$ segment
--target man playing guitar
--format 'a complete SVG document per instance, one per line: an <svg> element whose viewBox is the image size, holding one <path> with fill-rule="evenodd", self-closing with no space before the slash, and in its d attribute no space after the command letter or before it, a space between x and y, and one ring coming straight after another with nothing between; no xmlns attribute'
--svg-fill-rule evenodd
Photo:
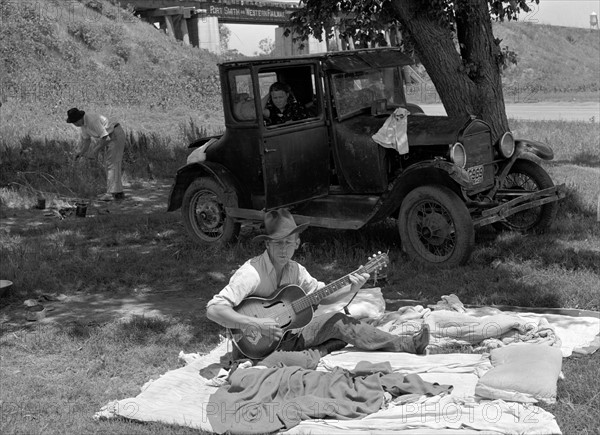
<svg viewBox="0 0 600 435"><path fill-rule="evenodd" d="M239 334L239 339L234 338L234 358L246 356L257 361L268 355L271 363L282 362L287 365L299 365L309 368L315 368L321 356L344 347L349 343L360 349L424 354L429 341L429 332L426 325L413 335L396 336L382 331L371 325L339 312L325 314L312 319L312 307L303 310L298 317L304 317L307 324L303 329L290 329L294 322L302 320L281 320L295 301L273 297L280 291L283 295L286 289L280 290L280 286L301 287L292 298L315 295L327 286L310 275L303 266L292 260L293 254L300 244L299 234L307 228L308 224L297 225L289 211L284 208L266 213L265 218L266 234L255 237L255 241L265 241L266 249L263 254L249 260L234 273L227 285L207 303L207 318ZM361 269L348 275L345 283L350 283L354 292L359 290L369 278L369 274Z"/></svg>

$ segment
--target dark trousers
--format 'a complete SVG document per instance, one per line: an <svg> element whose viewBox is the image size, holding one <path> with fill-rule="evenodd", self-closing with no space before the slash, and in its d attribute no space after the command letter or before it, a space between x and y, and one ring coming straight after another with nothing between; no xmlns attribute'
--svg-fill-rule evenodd
<svg viewBox="0 0 600 435"><path fill-rule="evenodd" d="M331 339L337 339L353 345L359 349L415 353L416 349L411 335L419 331L406 331L409 335L394 335L380 330L374 326L341 313L337 312L319 316L313 319L302 331L299 335L290 335L290 339L283 342L280 348L282 350L302 350L315 347Z"/></svg>
<svg viewBox="0 0 600 435"><path fill-rule="evenodd" d="M316 368L320 358L320 353L314 349L321 344L333 339L341 340L360 349L399 352L415 353L416 349L412 337L416 330L405 331L407 335L393 335L378 329L371 325L341 313L329 313L315 318L298 334L288 334L281 344L278 350L265 358L258 364L268 366L274 366L280 363L287 366L295 365L310 369Z"/></svg>

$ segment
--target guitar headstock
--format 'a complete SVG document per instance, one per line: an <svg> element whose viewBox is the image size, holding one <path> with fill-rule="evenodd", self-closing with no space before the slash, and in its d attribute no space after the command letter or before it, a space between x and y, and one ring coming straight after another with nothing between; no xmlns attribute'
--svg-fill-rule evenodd
<svg viewBox="0 0 600 435"><path fill-rule="evenodd" d="M389 258L387 253L383 253L382 254L380 250L377 254L373 254L373 256L369 257L369 260L365 266L363 266L364 271L368 273L379 271L383 268L388 266L389 262Z"/></svg>

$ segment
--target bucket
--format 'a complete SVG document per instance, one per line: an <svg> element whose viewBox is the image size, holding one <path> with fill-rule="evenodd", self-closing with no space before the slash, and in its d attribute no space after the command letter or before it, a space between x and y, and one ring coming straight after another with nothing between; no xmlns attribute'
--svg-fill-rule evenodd
<svg viewBox="0 0 600 435"><path fill-rule="evenodd" d="M36 208L42 210L46 208L46 202L45 198L42 197L38 197L37 200Z"/></svg>
<svg viewBox="0 0 600 435"><path fill-rule="evenodd" d="M76 205L76 210L75 215L78 217L86 217L87 207L87 203L79 202L78 202L74 205Z"/></svg>
<svg viewBox="0 0 600 435"><path fill-rule="evenodd" d="M0 297L3 296L8 293L11 288L13 284L13 282L8 280L0 279Z"/></svg>

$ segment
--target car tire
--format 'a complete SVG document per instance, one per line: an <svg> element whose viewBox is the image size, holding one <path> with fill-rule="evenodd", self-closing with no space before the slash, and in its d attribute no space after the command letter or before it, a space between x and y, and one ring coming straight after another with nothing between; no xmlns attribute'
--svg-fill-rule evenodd
<svg viewBox="0 0 600 435"><path fill-rule="evenodd" d="M449 267L465 264L469 259L474 246L474 228L470 214L463 201L451 190L444 186L427 185L418 187L408 193L401 204L398 221L398 226L403 249L411 258L425 264Z"/></svg>
<svg viewBox="0 0 600 435"><path fill-rule="evenodd" d="M235 240L239 234L241 224L226 216L225 206L237 206L237 195L226 195L225 190L222 185L212 178L202 177L192 182L188 187L184 195L182 207L182 215L185 228L194 240L199 243L226 243ZM235 192L234 188L230 189Z"/></svg>
<svg viewBox="0 0 600 435"><path fill-rule="evenodd" d="M509 230L523 233L532 232L542 233L548 230L551 226L555 218L559 204L555 201L508 216L502 221L496 222L492 224L495 229L500 230ZM549 188L555 185L548 174L543 168L533 161L521 159L516 161L510 170L500 189L522 189L527 192L532 192Z"/></svg>

